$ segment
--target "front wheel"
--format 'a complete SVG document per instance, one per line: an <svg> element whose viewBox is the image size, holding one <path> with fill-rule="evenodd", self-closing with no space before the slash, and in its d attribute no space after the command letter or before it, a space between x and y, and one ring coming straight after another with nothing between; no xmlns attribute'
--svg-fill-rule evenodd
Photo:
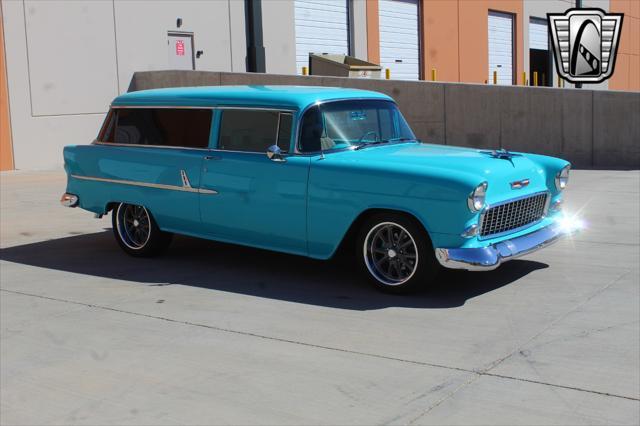
<svg viewBox="0 0 640 426"><path fill-rule="evenodd" d="M168 247L172 239L172 234L161 231L152 216L144 206L121 203L113 210L112 219L112 225L115 238L121 248L128 254L137 257L148 257L160 254Z"/></svg>
<svg viewBox="0 0 640 426"><path fill-rule="evenodd" d="M393 293L404 293L417 290L426 287L434 278L439 268L433 252L432 244L426 232L416 220L404 215L392 213L374 215L366 221L359 232L356 255L359 260L362 272L367 278L370 283L380 290Z"/></svg>

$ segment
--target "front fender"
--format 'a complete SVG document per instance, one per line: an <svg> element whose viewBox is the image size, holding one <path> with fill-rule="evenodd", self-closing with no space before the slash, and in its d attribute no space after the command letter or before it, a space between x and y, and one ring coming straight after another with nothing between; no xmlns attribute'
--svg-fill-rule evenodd
<svg viewBox="0 0 640 426"><path fill-rule="evenodd" d="M375 209L386 209L408 213L420 221L429 234L435 247L449 243L448 236L452 229L459 233L464 229L464 225L474 216L467 208L467 197L471 190L483 180L479 177L462 171L451 176L450 170L444 171L438 169L404 165L400 168L367 163L351 163L347 165L319 159L312 161L309 178L308 203L308 253L312 257L325 259L331 257L356 219L365 211Z"/></svg>

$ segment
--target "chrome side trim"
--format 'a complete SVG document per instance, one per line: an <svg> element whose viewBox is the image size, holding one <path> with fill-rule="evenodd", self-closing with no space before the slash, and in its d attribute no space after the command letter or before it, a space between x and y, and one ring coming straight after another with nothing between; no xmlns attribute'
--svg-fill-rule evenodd
<svg viewBox="0 0 640 426"><path fill-rule="evenodd" d="M560 239L577 232L579 229L567 229L557 224L551 224L532 233L508 240L502 241L485 247L471 248L435 248L435 254L437 259L442 266L452 269L463 269L473 271L483 271L496 269L501 263L529 254L554 243Z"/></svg>
<svg viewBox="0 0 640 426"><path fill-rule="evenodd" d="M181 186L162 184L144 182L114 179L88 176L74 175L72 173L71 177L82 180L94 181L134 186L146 187L160 189L207 194L215 195L219 193L214 190L201 188L197 188Z"/></svg>
<svg viewBox="0 0 640 426"><path fill-rule="evenodd" d="M210 151L210 148L200 148L180 146L155 145L149 145L131 144L108 142L104 142L95 140L90 144L97 145L116 146L120 147L139 148L160 148L165 149L201 151Z"/></svg>
<svg viewBox="0 0 640 426"><path fill-rule="evenodd" d="M198 148L175 146L149 145L125 144L120 143L104 142L98 141L96 140L91 143L93 145L103 145L123 147L136 148L156 148L178 150L184 150L201 151L213 153L214 152L223 152L245 154L256 154L265 155L265 152L253 151L245 151L229 150L214 148ZM206 159L213 159L213 158L205 158ZM288 152L286 155L290 155ZM221 158L214 158L217 159Z"/></svg>
<svg viewBox="0 0 640 426"><path fill-rule="evenodd" d="M186 170L180 170L181 177L183 186L185 188L192 188L191 184L185 171Z"/></svg>

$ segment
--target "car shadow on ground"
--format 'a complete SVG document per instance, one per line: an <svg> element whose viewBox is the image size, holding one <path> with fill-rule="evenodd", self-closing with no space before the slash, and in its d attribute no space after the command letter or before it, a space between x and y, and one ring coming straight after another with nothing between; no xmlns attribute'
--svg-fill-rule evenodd
<svg viewBox="0 0 640 426"><path fill-rule="evenodd" d="M534 271L548 267L545 263L523 260L512 260L493 272L475 272L442 270L434 286L424 292L402 296L380 293L363 282L352 263L344 260L320 261L297 256L185 237L177 236L166 255L156 258L133 258L121 251L114 240L110 230L98 233L79 235L0 249L0 259L4 261L79 274L122 280L149 286L183 285L287 301L342 309L367 310L392 307L431 308L449 308L461 306L468 300L510 284L517 285L516 281Z"/></svg>

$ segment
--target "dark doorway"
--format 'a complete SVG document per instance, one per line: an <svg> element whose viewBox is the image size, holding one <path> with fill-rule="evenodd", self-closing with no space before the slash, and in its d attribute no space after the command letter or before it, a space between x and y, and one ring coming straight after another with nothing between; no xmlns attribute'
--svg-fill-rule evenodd
<svg viewBox="0 0 640 426"><path fill-rule="evenodd" d="M553 76L551 66L551 59L549 50L534 49L530 49L530 58L529 83L531 86L535 85L534 73L537 72L538 79L537 86L553 86Z"/></svg>

